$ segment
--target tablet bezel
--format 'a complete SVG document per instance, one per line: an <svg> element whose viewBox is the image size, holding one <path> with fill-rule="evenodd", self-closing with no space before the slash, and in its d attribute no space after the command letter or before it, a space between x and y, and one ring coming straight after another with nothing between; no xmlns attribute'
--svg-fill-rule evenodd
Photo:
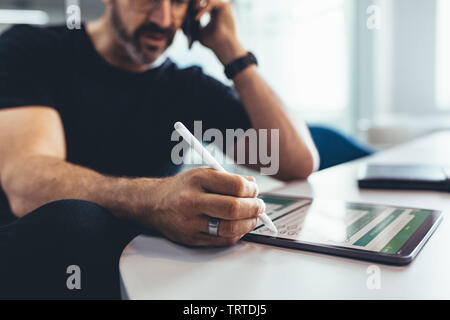
<svg viewBox="0 0 450 320"><path fill-rule="evenodd" d="M369 206L387 206L396 209L402 209L425 210L432 211L428 217L412 235L400 249L394 254L390 254L360 249L339 246L314 243L259 234L247 233L242 240L248 241L301 250L316 252L368 261L376 262L393 265L406 265L412 262L429 238L439 225L443 218L442 212L437 210L390 205L345 201L346 204L353 204ZM294 200L309 200L313 201L315 199L308 197L295 197L269 193L265 193L260 195ZM293 209L282 216L290 214L297 209ZM320 199L315 200L320 202Z"/></svg>

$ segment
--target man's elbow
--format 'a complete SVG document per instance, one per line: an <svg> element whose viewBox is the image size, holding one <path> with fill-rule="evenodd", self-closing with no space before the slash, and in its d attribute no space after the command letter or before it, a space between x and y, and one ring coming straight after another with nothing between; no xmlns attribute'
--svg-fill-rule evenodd
<svg viewBox="0 0 450 320"><path fill-rule="evenodd" d="M317 157L317 159L313 157L305 157L303 161L303 165L293 172L291 177L290 180L306 180L310 175L318 170L319 165L318 163L319 159Z"/></svg>
<svg viewBox="0 0 450 320"><path fill-rule="evenodd" d="M32 210L29 210L30 205L26 198L22 196L17 180L13 172L4 171L1 176L1 185L4 192L8 201L11 213L15 216L19 218L24 216Z"/></svg>
<svg viewBox="0 0 450 320"><path fill-rule="evenodd" d="M319 170L320 166L320 157L317 149L314 145L309 151L309 165L310 171L308 175L308 176L315 172Z"/></svg>
<svg viewBox="0 0 450 320"><path fill-rule="evenodd" d="M26 214L30 212L31 211L27 209L27 207L24 202L19 200L20 201L15 201L10 204L11 210L11 211L15 217L20 218L24 217Z"/></svg>
<svg viewBox="0 0 450 320"><path fill-rule="evenodd" d="M303 180L307 179L310 175L318 170L320 166L320 158L316 148L313 148L304 153L299 160L295 160L293 164L290 169L283 174L282 172L279 176L280 179L287 182L298 180Z"/></svg>
<svg viewBox="0 0 450 320"><path fill-rule="evenodd" d="M11 212L15 217L20 218L24 217L26 214L30 212L28 202L24 199L20 197L16 196L14 196L5 191L9 204Z"/></svg>

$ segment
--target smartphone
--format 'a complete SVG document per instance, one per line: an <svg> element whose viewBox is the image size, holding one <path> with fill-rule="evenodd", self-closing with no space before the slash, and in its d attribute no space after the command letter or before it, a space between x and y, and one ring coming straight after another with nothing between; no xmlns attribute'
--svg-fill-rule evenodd
<svg viewBox="0 0 450 320"><path fill-rule="evenodd" d="M200 22L195 20L195 17L197 13L197 11L195 7L196 0L192 0L194 1L190 1L187 14L184 22L182 26L182 29L184 33L187 37L188 39L189 49L191 49L195 41L199 40L199 39L201 28Z"/></svg>

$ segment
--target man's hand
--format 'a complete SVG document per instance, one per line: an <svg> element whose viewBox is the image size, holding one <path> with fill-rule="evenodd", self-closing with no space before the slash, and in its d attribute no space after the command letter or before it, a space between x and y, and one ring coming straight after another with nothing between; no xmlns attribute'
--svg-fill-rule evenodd
<svg viewBox="0 0 450 320"><path fill-rule="evenodd" d="M265 206L263 201L257 198L258 188L253 178L220 172L207 168L197 168L170 178L163 179L156 192L152 197L156 203L150 213L142 215L140 223L155 229L168 238L176 242L196 246L222 246L234 244L244 235L254 229L257 223L257 217L264 212ZM219 219L218 237L208 235L208 222L211 217Z"/></svg>
<svg viewBox="0 0 450 320"><path fill-rule="evenodd" d="M195 7L199 10L195 20L199 21L204 14L209 12L211 17L209 24L203 29L200 38L200 42L214 52L223 65L226 65L236 59L243 56L247 53L239 41L236 33L236 29L230 2L224 2L221 0L198 0ZM202 4L207 5L202 8Z"/></svg>

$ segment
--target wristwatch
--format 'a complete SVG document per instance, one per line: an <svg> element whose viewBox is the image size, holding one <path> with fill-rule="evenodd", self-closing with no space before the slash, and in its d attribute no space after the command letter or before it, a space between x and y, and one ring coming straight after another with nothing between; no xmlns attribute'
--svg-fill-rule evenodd
<svg viewBox="0 0 450 320"><path fill-rule="evenodd" d="M231 80L238 74L249 66L252 65L258 65L257 59L256 58L254 54L250 52L248 52L246 56L237 59L225 66L225 74L227 78Z"/></svg>

